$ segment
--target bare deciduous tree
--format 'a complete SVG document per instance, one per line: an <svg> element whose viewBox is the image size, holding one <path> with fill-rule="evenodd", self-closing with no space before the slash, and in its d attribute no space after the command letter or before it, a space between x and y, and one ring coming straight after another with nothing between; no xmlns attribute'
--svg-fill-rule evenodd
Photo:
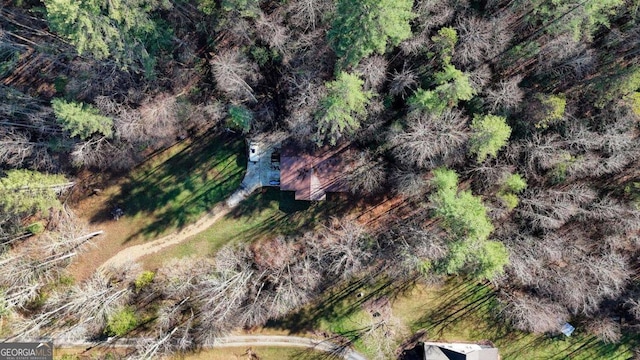
<svg viewBox="0 0 640 360"><path fill-rule="evenodd" d="M397 169L391 174L392 182L395 184L394 189L404 196L411 199L418 199L426 193L428 189L428 182L425 178L424 174L419 173L409 170Z"/></svg>
<svg viewBox="0 0 640 360"><path fill-rule="evenodd" d="M250 62L244 54L238 49L233 50L223 50L211 61L211 65L218 89L226 94L235 100L256 102L257 100L254 95L254 91L251 85L258 80L260 73L256 64Z"/></svg>
<svg viewBox="0 0 640 360"><path fill-rule="evenodd" d="M325 15L333 12L335 5L332 1L324 0L296 0L288 3L287 11L290 15L290 21L293 25L301 28L305 30L314 30L323 22Z"/></svg>
<svg viewBox="0 0 640 360"><path fill-rule="evenodd" d="M364 343L373 355L373 359L378 359L382 360L396 357L396 348L398 341L407 335L408 329L404 326L403 322L392 313L391 305L388 298L384 297L370 300L363 304L363 308L368 314L366 322L362 326L362 338Z"/></svg>
<svg viewBox="0 0 640 360"><path fill-rule="evenodd" d="M490 112L495 112L500 109L509 110L516 110L524 97L524 93L518 85L522 80L522 76L516 76L505 80L501 80L496 86L491 88L486 91L486 96Z"/></svg>
<svg viewBox="0 0 640 360"><path fill-rule="evenodd" d="M178 117L178 105L176 101L176 96L164 93L153 97L145 99L138 108L141 124L144 130L144 135L137 139L138 142L144 139L151 142L156 142L175 138L178 131L180 121Z"/></svg>
<svg viewBox="0 0 640 360"><path fill-rule="evenodd" d="M631 297L631 298L627 300L626 304L629 309L630 314L637 320L640 320L640 297L635 298Z"/></svg>
<svg viewBox="0 0 640 360"><path fill-rule="evenodd" d="M363 226L354 221L350 221L346 219L339 220L334 218L329 226L325 226L318 234L304 236L305 243L310 252L310 256L316 260L319 267L323 269L330 275L346 278L364 268L368 261L372 256L367 239L369 235L366 232Z"/></svg>
<svg viewBox="0 0 640 360"><path fill-rule="evenodd" d="M469 81L473 89L475 89L477 93L482 93L486 86L491 82L492 76L492 72L489 66L485 64L480 66L473 69L472 71L468 72Z"/></svg>
<svg viewBox="0 0 640 360"><path fill-rule="evenodd" d="M78 166L94 167L100 169L126 170L131 168L139 162L138 154L134 149L133 144L125 142L114 143L105 138L96 138L75 145L71 154L73 162Z"/></svg>
<svg viewBox="0 0 640 360"><path fill-rule="evenodd" d="M374 158L370 152L366 151L363 151L357 154L351 165L351 168L347 175L346 181L352 193L371 194L378 192L383 188L386 178L386 170L384 162Z"/></svg>
<svg viewBox="0 0 640 360"><path fill-rule="evenodd" d="M314 112L318 109L320 101L324 94L325 88L314 79L308 76L312 74L302 74L298 76L292 76L289 81L290 85L290 96L287 102L287 108L289 111L289 116L286 121L287 121L290 131L293 137L299 139L308 139L314 131Z"/></svg>
<svg viewBox="0 0 640 360"><path fill-rule="evenodd" d="M444 25L450 21L456 10L463 10L468 4L464 1L455 1L423 0L418 2L417 2L415 10L418 15L418 23L427 30Z"/></svg>
<svg viewBox="0 0 640 360"><path fill-rule="evenodd" d="M470 136L466 125L467 119L462 113L456 110L447 110L440 116L415 112L409 115L408 130L391 135L389 140L395 157L401 162L408 165L413 165L423 168L431 168L445 163L452 158L464 153L463 147Z"/></svg>
<svg viewBox="0 0 640 360"><path fill-rule="evenodd" d="M562 324L569 319L569 314L567 310L560 305L544 299L537 298L521 293L516 293L510 294L504 293L500 298L503 308L502 312L508 320L510 320L514 327L521 330L537 333L554 332L558 332Z"/></svg>
<svg viewBox="0 0 640 360"><path fill-rule="evenodd" d="M596 199L596 194L594 190L586 186L574 184L563 190L529 190L524 193L521 200L522 206L518 207L518 212L523 218L528 219L533 227L542 230L551 230L559 228L570 219L575 216L583 213L581 206L589 203Z"/></svg>
<svg viewBox="0 0 640 360"><path fill-rule="evenodd" d="M475 64L483 61L487 56L488 51L492 46L493 31L491 22L478 17L462 17L455 26L457 30L459 40L454 53L453 60L463 65Z"/></svg>
<svg viewBox="0 0 640 360"><path fill-rule="evenodd" d="M401 71L394 71L390 84L389 93L395 96L400 96L404 98L417 84L417 80L418 78L416 74L412 69L408 68L405 63Z"/></svg>
<svg viewBox="0 0 640 360"><path fill-rule="evenodd" d="M600 340L606 343L617 343L621 340L622 336L621 326L619 322L614 320L609 316L602 315L597 318L590 320L587 325L587 331L595 336Z"/></svg>
<svg viewBox="0 0 640 360"><path fill-rule="evenodd" d="M259 38L273 48L277 49L281 52L283 52L287 49L286 44L289 38L288 29L282 25L282 19L279 12L275 12L268 16L261 12L260 13L256 20L256 24L257 34Z"/></svg>
<svg viewBox="0 0 640 360"><path fill-rule="evenodd" d="M383 56L375 55L364 59L359 63L355 70L365 82L364 87L368 90L379 90L387 78L387 73L388 61Z"/></svg>

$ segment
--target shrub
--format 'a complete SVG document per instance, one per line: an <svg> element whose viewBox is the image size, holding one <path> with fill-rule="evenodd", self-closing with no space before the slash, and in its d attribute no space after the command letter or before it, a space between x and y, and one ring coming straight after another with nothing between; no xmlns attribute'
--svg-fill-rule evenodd
<svg viewBox="0 0 640 360"><path fill-rule="evenodd" d="M34 235L36 235L40 234L44 232L45 228L44 224L41 222L35 222L30 224L29 224L26 229L29 232Z"/></svg>
<svg viewBox="0 0 640 360"><path fill-rule="evenodd" d="M151 271L143 271L136 279L134 282L135 287L136 291L138 291L147 286L152 282L155 276L155 273Z"/></svg>
<svg viewBox="0 0 640 360"><path fill-rule="evenodd" d="M138 320L136 315L132 308L123 308L109 317L107 324L106 333L111 336L116 336L121 337L126 335L138 325Z"/></svg>

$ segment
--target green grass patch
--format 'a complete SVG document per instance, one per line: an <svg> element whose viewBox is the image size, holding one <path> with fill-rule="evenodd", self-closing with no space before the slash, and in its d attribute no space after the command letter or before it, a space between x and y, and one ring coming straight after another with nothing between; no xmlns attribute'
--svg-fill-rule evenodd
<svg viewBox="0 0 640 360"><path fill-rule="evenodd" d="M166 261L172 258L181 258L189 256L200 256L213 255L224 245L232 242L241 243L247 243L280 235L294 235L303 233L314 228L320 223L325 221L331 216L343 213L349 209L349 203L345 201L326 201L314 203L294 200L294 193L282 192L276 188L265 188L243 201L227 215L215 222L212 226L178 245L171 247L145 259L144 263L145 268L152 269L159 267Z"/></svg>
<svg viewBox="0 0 640 360"><path fill-rule="evenodd" d="M360 338L362 326L367 324L369 316L361 306L368 299L384 295L392 300L393 313L412 333L425 332L424 340L444 342L478 342L488 340L494 343L499 349L502 359L540 359L548 360L573 359L633 359L633 348L639 346L640 340L627 333L619 344L607 344L586 333L578 323L576 331L571 337L524 333L513 329L499 317L498 304L495 291L485 284L453 277L442 286L430 287L422 285L396 284L382 280L375 284L359 281L328 291L317 304L302 309L286 318L269 323L267 327L290 329L295 333L318 329L348 338L352 341L356 350L366 355L372 355Z"/></svg>
<svg viewBox="0 0 640 360"><path fill-rule="evenodd" d="M112 197L101 215L108 214L116 205L124 209L125 221L132 218L140 228L128 237L127 241L139 238L149 239L183 227L195 221L217 204L227 198L240 185L246 166L244 143L242 139L219 135L217 136L208 135L197 139L190 143L177 146L139 167L131 173L116 195Z"/></svg>

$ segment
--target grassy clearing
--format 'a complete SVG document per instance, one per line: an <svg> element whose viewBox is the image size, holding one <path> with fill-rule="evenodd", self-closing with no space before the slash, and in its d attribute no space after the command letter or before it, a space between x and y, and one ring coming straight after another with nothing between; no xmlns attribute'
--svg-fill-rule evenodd
<svg viewBox="0 0 640 360"><path fill-rule="evenodd" d="M180 258L196 255L205 256L214 254L224 245L231 242L246 243L279 235L294 235L312 229L330 216L345 211L349 204L345 202L331 201L314 203L299 201L295 201L292 193L282 192L275 188L268 188L254 194L242 202L226 216L204 231L179 244L147 257L143 260L144 268L153 269L158 267L171 258Z"/></svg>
<svg viewBox="0 0 640 360"><path fill-rule="evenodd" d="M500 320L496 320L497 301L495 292L488 286L453 278L441 287L428 287L423 285L393 284L383 282L373 285L362 282L355 282L341 289L327 294L320 305L303 309L288 318L268 325L278 328L290 328L296 331L303 331L315 328L345 337L353 341L356 349L367 355L369 351L361 340L363 325L370 323L372 317L362 309L362 303L370 298L385 295L392 299L393 312L412 333L425 332L424 340L450 342L476 342L486 340L493 342L499 349L503 359L542 359L546 360L575 359L628 359L633 358L632 348L639 345L640 340L626 335L620 344L606 344L587 334L579 326L572 337L527 334L510 328ZM358 297L359 292L364 296Z"/></svg>
<svg viewBox="0 0 640 360"><path fill-rule="evenodd" d="M244 153L244 144L241 139L224 136L213 136L209 135L166 151L133 171L126 180L112 195L100 213L104 218L115 206L119 206L124 210L125 216L122 220L131 222L137 230L129 234L125 242L140 238L147 239L153 238L182 227L195 221L216 204L230 195L240 185L246 164ZM99 222L105 218L92 219Z"/></svg>

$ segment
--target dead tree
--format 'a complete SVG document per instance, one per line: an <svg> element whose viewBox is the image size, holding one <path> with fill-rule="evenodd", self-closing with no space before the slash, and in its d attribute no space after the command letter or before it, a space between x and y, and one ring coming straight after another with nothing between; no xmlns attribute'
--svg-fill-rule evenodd
<svg viewBox="0 0 640 360"><path fill-rule="evenodd" d="M388 61L382 56L375 55L364 59L359 63L355 70L365 82L365 89L370 90L379 90L386 80L387 76Z"/></svg>
<svg viewBox="0 0 640 360"><path fill-rule="evenodd" d="M394 155L400 162L409 166L416 166L427 169L447 163L456 157L464 156L464 147L469 137L469 132L466 125L467 119L462 113L456 110L449 110L439 116L417 112L411 113L408 120L408 129L390 135L389 141Z"/></svg>
<svg viewBox="0 0 640 360"><path fill-rule="evenodd" d="M287 11L290 17L290 23L306 31L309 30L314 30L321 25L326 14L332 13L335 7L334 3L332 1L324 0L295 0L287 3Z"/></svg>
<svg viewBox="0 0 640 360"><path fill-rule="evenodd" d="M556 303L551 302L547 300L534 297L521 293L515 293L511 294L503 293L499 299L502 304L502 314L512 323L515 328L525 331L537 333L554 332L559 331L561 325L569 319L569 313L564 307Z"/></svg>
<svg viewBox="0 0 640 360"><path fill-rule="evenodd" d="M408 68L405 63L401 71L394 71L393 76L392 74L389 90L390 95L399 96L403 98L410 92L414 89L417 84L417 75L412 69Z"/></svg>
<svg viewBox="0 0 640 360"><path fill-rule="evenodd" d="M502 80L495 86L486 91L486 98L488 102L489 111L493 113L499 110L507 110L509 111L516 110L524 97L524 92L518 85L522 80L522 76L516 76L506 80Z"/></svg>
<svg viewBox="0 0 640 360"><path fill-rule="evenodd" d="M211 62L212 69L218 89L226 94L233 99L241 101L248 101L257 102L253 89L251 84L257 81L260 73L256 64L251 63L239 49L233 50L225 50L218 54Z"/></svg>

